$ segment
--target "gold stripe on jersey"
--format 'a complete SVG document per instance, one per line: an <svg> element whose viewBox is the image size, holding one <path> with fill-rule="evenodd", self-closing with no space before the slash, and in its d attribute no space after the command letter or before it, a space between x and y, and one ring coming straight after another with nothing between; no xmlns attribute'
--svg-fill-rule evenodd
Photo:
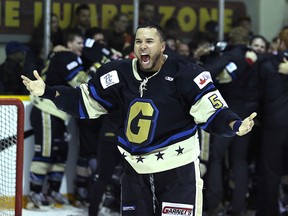
<svg viewBox="0 0 288 216"><path fill-rule="evenodd" d="M52 164L50 171L53 172L64 172L65 170L65 166L67 166L63 163L55 163L57 164Z"/></svg>
<svg viewBox="0 0 288 216"><path fill-rule="evenodd" d="M69 115L66 113L57 108L55 104L50 100L42 98L36 97L38 96L30 95L30 98L33 105L39 109L44 112L46 112L50 114L63 120L64 121L68 121L69 119Z"/></svg>
<svg viewBox="0 0 288 216"><path fill-rule="evenodd" d="M202 216L203 198L203 192L202 194L203 186L204 184L202 178L201 180L200 169L199 159L198 159L194 161L195 178L196 186L195 203L195 210L194 215L197 216Z"/></svg>
<svg viewBox="0 0 288 216"><path fill-rule="evenodd" d="M88 167L84 167L80 166L77 165L76 167L76 171L77 175L83 177L87 177L87 178L89 177L91 173L90 174L90 169Z"/></svg>
<svg viewBox="0 0 288 216"><path fill-rule="evenodd" d="M232 78L229 72L228 72L225 68L222 72L217 75L215 79L221 84L228 83L232 82Z"/></svg>
<svg viewBox="0 0 288 216"><path fill-rule="evenodd" d="M107 112L107 110L98 103L95 99L91 98L89 94L88 85L86 84L81 84L80 86L82 97L84 102L85 108L88 114L89 118L98 118L100 115L108 113Z"/></svg>
<svg viewBox="0 0 288 216"><path fill-rule="evenodd" d="M224 107L228 107L227 104L223 98L218 90L210 92L209 92L201 97L191 108L190 110L190 114L194 117L194 120L196 124L206 123L210 117L214 114L216 110Z"/></svg>
<svg viewBox="0 0 288 216"><path fill-rule="evenodd" d="M200 130L201 134L200 138L201 136L201 148L200 159L203 161L208 161L209 159L210 143L210 134L205 131L201 129Z"/></svg>
<svg viewBox="0 0 288 216"><path fill-rule="evenodd" d="M42 116L42 118L43 132L42 130L43 135L42 156L45 157L50 157L51 155L51 136L52 138L51 131L51 119L50 114L49 114L45 112L41 112Z"/></svg>
<svg viewBox="0 0 288 216"><path fill-rule="evenodd" d="M200 153L199 141L197 132L193 136L185 140L176 143L172 145L155 150L145 154L137 155L132 155L127 151L122 148L123 147L117 146L120 152L129 163L136 171L137 173L142 174L155 173L164 171L176 168L190 163L196 160Z"/></svg>
<svg viewBox="0 0 288 216"><path fill-rule="evenodd" d="M90 77L88 74L83 71L78 72L75 76L74 76L72 80L68 81L68 84L73 87L76 87L83 83L87 83L89 81Z"/></svg>
<svg viewBox="0 0 288 216"><path fill-rule="evenodd" d="M49 170L50 170L51 164L44 162L37 161L33 161L32 160L31 165L30 171L34 173L42 175L46 175Z"/></svg>
<svg viewBox="0 0 288 216"><path fill-rule="evenodd" d="M49 172L64 172L65 170L65 166L67 166L63 163L59 163L53 164L45 162L37 161L32 161L30 171L34 173L42 175L46 175Z"/></svg>

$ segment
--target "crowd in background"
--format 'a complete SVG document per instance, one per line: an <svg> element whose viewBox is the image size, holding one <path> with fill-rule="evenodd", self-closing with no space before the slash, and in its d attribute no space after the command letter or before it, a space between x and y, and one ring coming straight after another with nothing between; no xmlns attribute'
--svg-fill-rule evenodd
<svg viewBox="0 0 288 216"><path fill-rule="evenodd" d="M201 131L201 168L204 181L204 210L207 216L249 215L249 210L257 210L257 216L269 216L288 215L288 201L287 160L286 162L288 118L286 111L288 107L288 70L287 66L288 28L284 26L280 32L275 32L275 38L270 42L262 35L258 35L253 32L253 26L250 18L246 16L239 19L225 37L225 41L218 41L218 23L214 21L206 22L205 31L197 34L190 38L178 38L179 26L176 19L170 18L163 27L166 33L166 54L170 57L180 55L188 61L200 64L210 72L214 82L228 104L242 118L254 111L258 113L256 126L250 134L242 137L222 138ZM35 151L30 170L30 189L28 207L44 209L51 207L51 204L72 204L79 207L89 207L89 215L111 215L119 213L122 163L120 155L116 148L117 113L94 120L74 120L79 127L79 153L76 170L74 197L72 201L59 193L65 170L68 148L67 121L72 121L66 114L56 111L54 106L42 99L31 97L33 108L30 120L35 134ZM7 58L0 66L0 94L9 95L23 95L28 94L20 78L21 73L33 79L33 70L37 70L49 85L65 85L74 87L89 80L100 66L110 61L127 58L134 58L132 24L127 14L119 13L112 20L108 30L90 26L90 10L88 5L82 4L76 8L73 25L66 29L60 29L57 14L51 14L51 51L48 57L44 55L43 19L35 29L29 43L25 45L15 41L8 42L5 48ZM140 5L140 23L155 21L155 5L148 3ZM47 177L48 190L43 193Z"/></svg>

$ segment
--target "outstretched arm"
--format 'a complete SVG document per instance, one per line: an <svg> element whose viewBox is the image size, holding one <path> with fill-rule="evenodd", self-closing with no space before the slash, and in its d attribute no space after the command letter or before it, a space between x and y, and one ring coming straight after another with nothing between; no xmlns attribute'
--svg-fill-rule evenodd
<svg viewBox="0 0 288 216"><path fill-rule="evenodd" d="M255 113L254 111L253 113L242 121L239 120L231 122L230 125L231 128L235 131L238 136L242 136L245 135L251 131L254 125L254 119L257 115L256 111Z"/></svg>
<svg viewBox="0 0 288 216"><path fill-rule="evenodd" d="M31 94L37 96L42 96L44 94L46 85L45 83L36 70L34 70L33 73L36 79L37 80L31 80L27 77L23 75L21 75L22 81L23 79L23 84L25 85L27 89L30 93ZM55 97L56 97L58 93L56 91L55 93Z"/></svg>

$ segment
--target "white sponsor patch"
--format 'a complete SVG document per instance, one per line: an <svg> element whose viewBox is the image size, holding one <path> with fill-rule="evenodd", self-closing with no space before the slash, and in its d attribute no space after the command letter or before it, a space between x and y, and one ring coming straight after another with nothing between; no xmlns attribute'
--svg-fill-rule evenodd
<svg viewBox="0 0 288 216"><path fill-rule="evenodd" d="M87 40L86 38L85 45L83 46L90 48L92 47L95 41L96 40L88 38Z"/></svg>
<svg viewBox="0 0 288 216"><path fill-rule="evenodd" d="M119 78L116 70L114 70L100 77L100 81L103 88L105 89L115 84L119 83Z"/></svg>
<svg viewBox="0 0 288 216"><path fill-rule="evenodd" d="M136 210L136 206L123 206L122 209L124 211L135 211Z"/></svg>
<svg viewBox="0 0 288 216"><path fill-rule="evenodd" d="M73 61L71 62L68 64L67 64L66 68L69 70L71 70L77 67L78 66L78 62L77 61Z"/></svg>
<svg viewBox="0 0 288 216"><path fill-rule="evenodd" d="M237 67L235 63L234 62L230 62L230 63L226 65L226 70L230 73L231 73L237 69Z"/></svg>
<svg viewBox="0 0 288 216"><path fill-rule="evenodd" d="M79 64L82 64L83 63L81 57L77 57L77 62L78 60Z"/></svg>
<svg viewBox="0 0 288 216"><path fill-rule="evenodd" d="M109 55L110 53L110 51L108 49L104 48L102 48L102 53L106 54L104 55Z"/></svg>
<svg viewBox="0 0 288 216"><path fill-rule="evenodd" d="M210 73L208 71L204 71L195 78L194 77L194 81L200 89L204 88L209 82L212 82L212 79Z"/></svg>
<svg viewBox="0 0 288 216"><path fill-rule="evenodd" d="M162 211L161 216L176 216L174 215L181 216L193 216L193 211L194 205L184 204L175 203L163 202L162 205Z"/></svg>
<svg viewBox="0 0 288 216"><path fill-rule="evenodd" d="M173 81L174 79L174 78L167 76L165 76L165 80L169 81Z"/></svg>

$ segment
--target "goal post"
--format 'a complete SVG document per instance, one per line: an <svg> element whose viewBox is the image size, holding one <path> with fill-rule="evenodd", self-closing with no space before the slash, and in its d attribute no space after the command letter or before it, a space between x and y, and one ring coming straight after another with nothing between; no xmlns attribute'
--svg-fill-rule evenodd
<svg viewBox="0 0 288 216"><path fill-rule="evenodd" d="M21 100L14 98L0 98L0 183L0 215L7 216L13 215L20 216L22 215L22 193L23 171L23 156L24 134L24 106Z"/></svg>

